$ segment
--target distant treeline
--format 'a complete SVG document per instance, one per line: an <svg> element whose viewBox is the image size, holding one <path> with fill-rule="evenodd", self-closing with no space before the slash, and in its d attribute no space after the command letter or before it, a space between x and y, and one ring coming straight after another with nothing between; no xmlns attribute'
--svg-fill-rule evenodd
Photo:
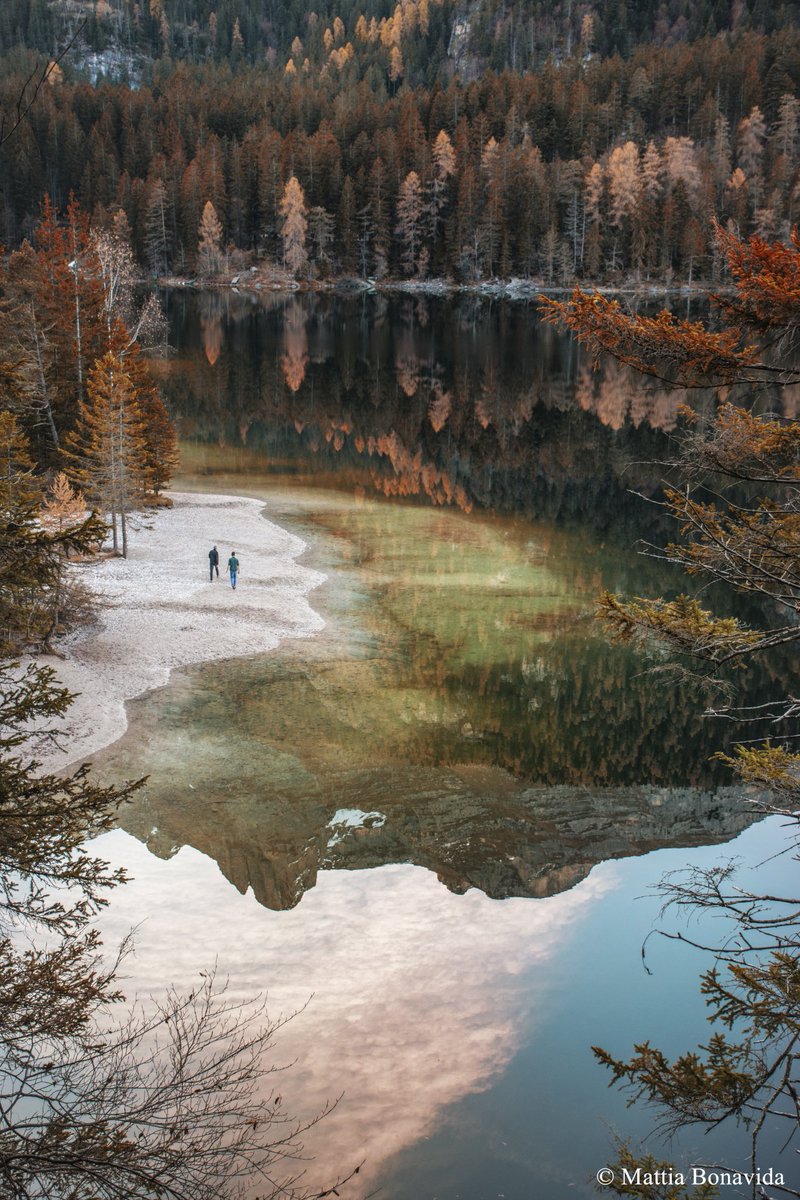
<svg viewBox="0 0 800 1200"><path fill-rule="evenodd" d="M304 42L304 52L314 64L329 56L323 31L340 23L352 40L360 17L382 23L403 11L403 53L410 84L433 83L456 64L471 72L539 69L549 57L561 61L574 53L627 56L640 44L667 47L722 33L740 34L747 31L770 34L800 23L800 4L795 0L502 0L427 0L422 23L407 19L408 4L397 0L296 0L50 0L4 0L0 8L0 55L22 46L48 53L82 26L80 44L95 53L113 49L149 61L165 58L196 63L212 60L237 64L277 62L282 68L296 38Z"/></svg>
<svg viewBox="0 0 800 1200"><path fill-rule="evenodd" d="M101 226L123 208L138 260L155 274L197 272L201 219L209 201L204 242L218 240L220 252L205 257L223 271L265 258L310 278L347 274L375 277L449 276L461 282L496 276L535 276L553 284L582 279L713 279L718 269L710 218L733 222L741 233L784 238L797 215L800 192L800 35L796 28L709 36L670 47L641 45L628 56L603 57L592 50L596 20L588 6L570 57L551 56L538 71L482 74L410 86L407 64L447 10L432 0L405 0L386 18L359 16L354 28L317 17L308 45L296 36L285 64L250 66L245 61L192 65L164 58L150 65L150 83L93 85L73 79L68 62L53 74L18 132L0 150L3 241L11 247L32 233L45 192L61 207L73 193ZM12 112L29 59L18 52L18 66L0 84L0 105ZM209 5L150 0L146 24L180 9L188 20ZM216 6L232 15L236 4Z"/></svg>

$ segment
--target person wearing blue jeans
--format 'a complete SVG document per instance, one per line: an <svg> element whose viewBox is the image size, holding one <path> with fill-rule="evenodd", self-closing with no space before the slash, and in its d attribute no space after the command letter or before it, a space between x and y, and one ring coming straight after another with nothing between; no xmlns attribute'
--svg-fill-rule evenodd
<svg viewBox="0 0 800 1200"><path fill-rule="evenodd" d="M237 578L239 570L239 562L234 551L232 551L227 563L227 570L230 577L231 585L234 590L236 589Z"/></svg>

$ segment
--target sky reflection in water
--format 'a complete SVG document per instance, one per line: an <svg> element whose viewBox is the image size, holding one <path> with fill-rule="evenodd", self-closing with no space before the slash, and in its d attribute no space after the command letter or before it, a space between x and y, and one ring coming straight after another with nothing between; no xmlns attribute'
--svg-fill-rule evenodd
<svg viewBox="0 0 800 1200"><path fill-rule="evenodd" d="M191 987L200 968L217 960L221 976L230 976L233 995L251 996L255 987L268 990L272 1014L291 1012L311 998L309 1005L279 1036L278 1057L283 1061L297 1060L279 1086L292 1111L314 1112L341 1089L345 1094L337 1110L313 1132L307 1143L318 1159L314 1174L346 1169L367 1158L355 1196L363 1193L386 1161L435 1129L443 1110L466 1095L487 1088L515 1054L523 1026L529 1034L541 1011L554 1003L547 970L582 913L613 886L614 873L608 871L542 903L511 900L494 904L476 889L456 898L424 869L401 865L360 872L327 872L298 908L276 915L232 890L210 859L185 847L168 864L154 858L120 830L93 843L106 859L126 864L134 880L118 892L101 922L109 945L145 916L126 988L159 995L170 980L180 987Z"/></svg>
<svg viewBox="0 0 800 1200"><path fill-rule="evenodd" d="M658 901L646 893L665 871L682 867L687 854L676 850L599 866L572 890L547 899L491 901L476 889L455 897L424 869L400 864L367 871L328 871L295 909L275 913L233 890L210 859L187 847L164 863L120 830L94 842L102 856L129 869L134 880L118 891L100 921L108 946L139 922L136 956L127 963L129 992L160 995L167 980L188 989L215 960L234 997L265 990L273 1017L307 1006L279 1035L275 1061L292 1064L277 1085L291 1112L309 1116L342 1091L341 1104L308 1136L309 1182L324 1182L366 1158L360 1177L342 1196L360 1200L378 1183L388 1200L525 1198L594 1195L587 1180L611 1155L611 1130L640 1137L652 1132L652 1113L629 1109L589 1054L593 1042L624 1054L638 1038L650 1037L670 1054L707 1035L706 1013L697 989L698 956L686 947L657 939L647 954L652 976L642 970L639 947L657 918ZM682 1161L735 1163L747 1145L731 1130L713 1140L698 1132L667 1148L656 1141L650 1148ZM778 822L746 830L730 852L764 865L782 840ZM759 868L775 888L789 888L793 863L782 858ZM713 847L691 851L691 862L710 863L718 857Z"/></svg>

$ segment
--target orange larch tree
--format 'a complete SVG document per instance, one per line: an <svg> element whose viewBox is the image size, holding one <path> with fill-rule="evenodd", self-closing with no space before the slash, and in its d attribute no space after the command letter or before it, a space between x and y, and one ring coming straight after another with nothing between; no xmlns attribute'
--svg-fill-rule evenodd
<svg viewBox="0 0 800 1200"><path fill-rule="evenodd" d="M77 424L68 439L72 476L90 498L108 512L114 551L127 558L129 513L141 503L146 491L145 450L145 430L135 387L125 365L115 353L108 351L91 369L87 383L87 400L80 405Z"/></svg>

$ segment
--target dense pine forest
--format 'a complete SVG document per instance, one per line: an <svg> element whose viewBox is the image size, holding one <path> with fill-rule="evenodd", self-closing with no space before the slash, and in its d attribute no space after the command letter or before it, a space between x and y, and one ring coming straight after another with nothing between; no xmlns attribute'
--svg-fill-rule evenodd
<svg viewBox="0 0 800 1200"><path fill-rule="evenodd" d="M408 24L408 5L401 5L406 66L411 84L435 80L452 68L445 56L470 60L472 70L522 71L540 68L549 58L561 62L575 52L628 56L639 43L665 47L706 37L752 31L771 34L796 24L800 10L797 0L559 0L516 0L502 5L496 0L431 0L419 10L433 30ZM161 57L199 62L218 61L283 64L296 37L307 41L306 53L319 59L324 47L324 30L338 20L352 39L362 15L367 22L397 20L397 9L392 0L325 0L311 8L301 0L122 0L5 0L0 13L0 53L23 46L48 53L58 41L82 26L81 45L96 52L114 47L152 61Z"/></svg>
<svg viewBox="0 0 800 1200"><path fill-rule="evenodd" d="M11 247L32 236L45 194L61 209L73 194L100 228L124 210L137 260L155 275L229 273L258 262L279 263L301 279L446 277L462 283L516 275L564 285L576 278L607 281L706 281L718 275L712 216L746 234L785 238L797 215L800 180L800 46L798 5L753 1L548 3L523 0L502 8L491 0L455 5L449 0L403 0L394 7L376 0L314 11L269 0L8 1L0 12L3 110L11 119L27 77L58 59L23 123L1 149L2 238Z"/></svg>

